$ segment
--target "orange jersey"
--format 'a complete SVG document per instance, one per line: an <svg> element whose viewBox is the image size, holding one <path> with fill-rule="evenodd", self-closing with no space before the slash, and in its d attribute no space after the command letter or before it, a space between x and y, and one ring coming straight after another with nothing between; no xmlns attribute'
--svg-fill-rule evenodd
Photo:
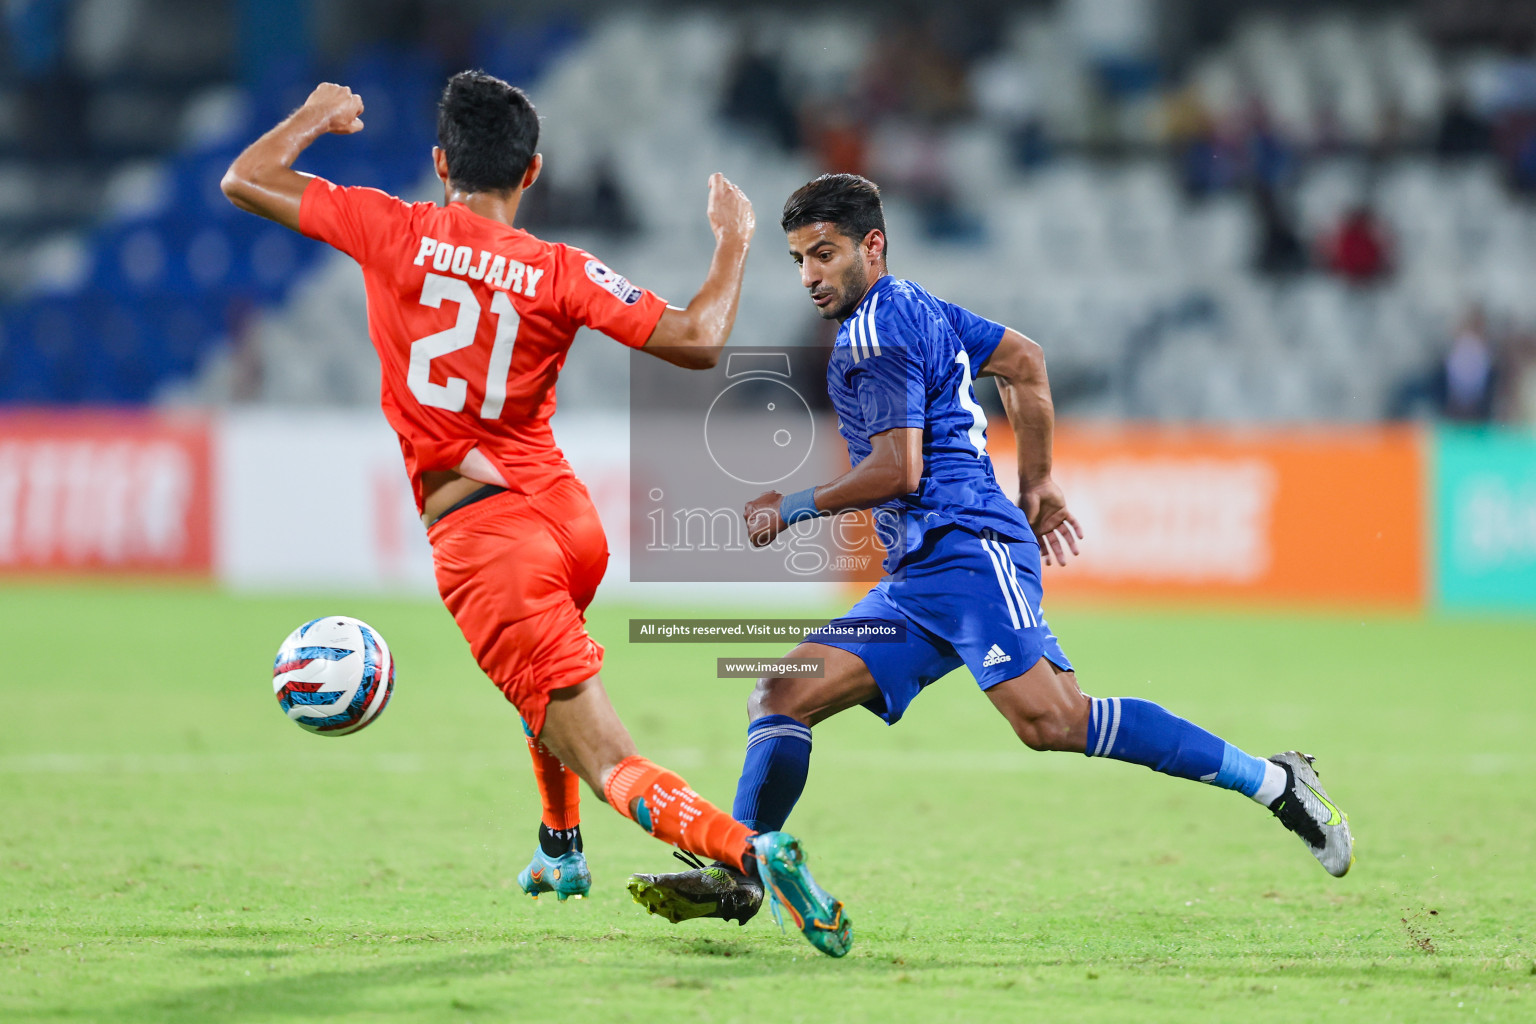
<svg viewBox="0 0 1536 1024"><path fill-rule="evenodd" d="M628 346L641 347L667 308L663 299L617 275L588 253L479 216L462 204L408 203L375 189L340 187L316 177L302 196L300 231L351 255L362 267L366 287L369 329L382 369L381 403L386 417L398 435L419 508L422 503L422 472L456 469L476 479L495 474L510 490L536 495L574 474L554 442L549 420L556 406L555 383L578 327L589 326Z"/></svg>

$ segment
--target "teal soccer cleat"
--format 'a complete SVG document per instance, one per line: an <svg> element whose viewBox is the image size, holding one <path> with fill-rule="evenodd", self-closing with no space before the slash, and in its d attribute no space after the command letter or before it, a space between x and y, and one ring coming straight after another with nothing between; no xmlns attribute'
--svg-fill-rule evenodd
<svg viewBox="0 0 1536 1024"><path fill-rule="evenodd" d="M583 853L576 851L571 851L556 857L550 857L540 850L536 852L530 863L518 876L518 883L523 891L535 899L542 893L554 892L560 902L572 897L580 899L588 895L591 884L590 874Z"/></svg>
<svg viewBox="0 0 1536 1024"><path fill-rule="evenodd" d="M770 832L753 836L750 841L758 872L765 890L771 895L774 915L782 927L781 907L787 908L801 932L814 947L833 958L847 955L853 943L851 920L843 913L843 904L829 895L815 882L806 865L806 858L797 839L785 832Z"/></svg>

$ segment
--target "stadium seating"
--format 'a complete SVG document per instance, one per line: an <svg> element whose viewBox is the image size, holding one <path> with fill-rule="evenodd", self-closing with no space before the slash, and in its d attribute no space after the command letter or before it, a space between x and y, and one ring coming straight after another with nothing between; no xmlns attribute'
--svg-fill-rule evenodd
<svg viewBox="0 0 1536 1024"><path fill-rule="evenodd" d="M1107 116L1092 86L1093 69L1060 18L1035 12L1019 16L972 74L977 116L918 134L876 133L873 160L933 159L953 196L944 220L901 186L887 189L893 271L1035 336L1046 346L1067 413L1245 421L1366 420L1385 416L1401 383L1432 365L1459 316L1478 302L1501 322L1536 324L1536 212L1509 191L1493 156L1443 161L1425 150L1449 94L1467 87L1456 67L1401 16L1254 17L1193 61L1188 81L1210 117L1238 117L1256 95L1282 140L1266 162L1306 248L1316 251L1350 208L1369 202L1389 229L1392 273L1372 286L1352 286L1318 269L1272 278L1255 269L1262 227L1248 189L1212 182L1192 191L1164 138L1157 96L1133 96ZM4 308L3 401L168 400L371 403L374 373L356 272L345 259L232 210L217 193L217 176L240 142L295 102L300 77L249 94L225 85L205 89L184 113L185 146L165 162L124 166L105 185L110 215L77 251L57 246L43 265L58 267L45 292ZM863 19L628 12L593 21L585 35L563 20L494 34L481 44L486 68L535 85L550 189L585 181L600 164L612 165L640 229L623 237L589 226L549 232L598 251L618 269L675 301L686 301L707 264L711 241L703 216L704 180L719 168L743 186L759 207L759 233L735 335L737 345L825 343L778 242L775 214L784 196L819 170L811 157L720 119L720 98L743 37L779 55L787 78L809 95L832 92L856 77L876 34ZM423 173L437 69L413 53L375 50L355 55L336 75L366 95L369 131L355 139L321 141L302 166L336 178L430 199L435 183ZM560 388L563 406L611 406L626 377L606 343L580 339ZM26 204L28 170L0 163L0 214ZM1015 132L1037 117L1055 155L1019 159ZM102 353L102 381L87 380L71 353ZM108 343L95 335L103 326L133 325ZM1092 134L1106 129L1120 140L1106 149ZM847 43L829 60L828 32Z"/></svg>
<svg viewBox="0 0 1536 1024"><path fill-rule="evenodd" d="M170 153L103 165L100 220L74 231L67 219L33 231L39 201L60 186L45 171L21 161L0 161L0 226L25 235L16 276L28 283L0 309L0 402L15 404L139 404L211 393L197 384L199 377L218 377L258 310L298 306L323 250L274 224L238 212L220 193L219 179L242 144L297 105L318 75L311 69L293 66L250 89L214 81L178 105L113 104L111 90L96 91L105 112L91 122L92 147L119 146L140 154L157 140L124 143L125 120L179 126L180 144ZM413 188L433 139L433 105L443 71L415 50L380 46L362 50L325 75L347 82L367 97L367 132L351 140L321 139L303 158L300 168L345 182L404 192ZM314 344L297 344L268 365L275 385L298 400L356 400L374 387L353 388L355 366L318 373L337 328L316 316L309 325ZM557 19L536 30L489 32L480 40L484 51L523 74L534 74L573 37L568 22Z"/></svg>

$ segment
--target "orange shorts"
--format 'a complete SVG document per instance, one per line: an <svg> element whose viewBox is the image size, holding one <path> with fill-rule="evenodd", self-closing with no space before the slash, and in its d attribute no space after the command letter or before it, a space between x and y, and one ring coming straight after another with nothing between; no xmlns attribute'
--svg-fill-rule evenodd
<svg viewBox="0 0 1536 1024"><path fill-rule="evenodd" d="M440 595L471 647L477 663L517 709L536 736L542 730L549 692L582 683L602 667L603 648L586 633L584 613L605 571L609 553L603 528L586 489L574 476L535 496L506 491L447 514L428 529Z"/></svg>

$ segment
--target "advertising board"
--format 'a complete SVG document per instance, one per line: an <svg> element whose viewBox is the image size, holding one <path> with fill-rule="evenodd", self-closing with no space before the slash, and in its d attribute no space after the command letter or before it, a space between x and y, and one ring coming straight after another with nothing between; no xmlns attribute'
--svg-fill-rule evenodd
<svg viewBox="0 0 1536 1024"><path fill-rule="evenodd" d="M59 413L17 412L0 414L0 572L205 575L212 569L211 463L208 429L203 419L107 412Z"/></svg>
<svg viewBox="0 0 1536 1024"><path fill-rule="evenodd" d="M1441 607L1458 610L1536 610L1536 436L1528 432L1443 428L1435 436L1433 496L1437 526L1434 559L1437 596Z"/></svg>

